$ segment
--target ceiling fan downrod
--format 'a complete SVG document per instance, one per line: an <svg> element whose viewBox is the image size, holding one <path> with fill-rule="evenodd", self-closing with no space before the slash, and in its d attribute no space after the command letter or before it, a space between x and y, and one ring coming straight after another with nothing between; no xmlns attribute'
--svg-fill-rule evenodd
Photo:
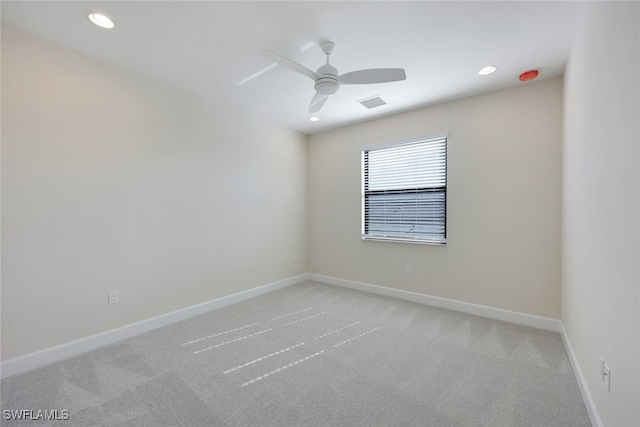
<svg viewBox="0 0 640 427"><path fill-rule="evenodd" d="M338 70L329 63L329 58L335 47L333 42L328 41L321 44L321 48L326 57L326 64L317 69L317 73L320 77L316 79L314 87L318 93L325 95L335 94L340 88L338 77Z"/></svg>

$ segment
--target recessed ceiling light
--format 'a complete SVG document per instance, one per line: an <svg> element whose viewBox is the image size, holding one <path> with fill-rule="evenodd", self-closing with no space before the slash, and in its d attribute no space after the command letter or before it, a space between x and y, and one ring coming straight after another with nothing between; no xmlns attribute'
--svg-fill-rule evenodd
<svg viewBox="0 0 640 427"><path fill-rule="evenodd" d="M96 25L103 28L110 29L114 28L114 24L112 20L106 16L102 14L98 13L89 13L88 18Z"/></svg>
<svg viewBox="0 0 640 427"><path fill-rule="evenodd" d="M497 66L491 65L489 65L484 67L478 71L478 74L483 75L487 75L492 73L496 71L497 70Z"/></svg>
<svg viewBox="0 0 640 427"><path fill-rule="evenodd" d="M310 121L315 122L316 122L320 120L319 117L313 116L309 118Z"/></svg>

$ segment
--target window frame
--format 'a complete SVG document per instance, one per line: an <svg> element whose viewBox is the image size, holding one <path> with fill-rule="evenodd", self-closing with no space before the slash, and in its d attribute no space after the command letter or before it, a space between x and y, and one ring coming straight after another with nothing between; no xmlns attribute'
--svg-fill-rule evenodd
<svg viewBox="0 0 640 427"><path fill-rule="evenodd" d="M449 137L448 133L437 133L419 137L364 147L361 151L361 239L368 241L382 241L434 245L447 245L447 222L448 211L447 207L448 195L448 149ZM412 237L390 234L384 235L368 234L367 225L367 195L376 193L399 194L415 191L417 188L421 193L432 192L442 192L444 196L444 231L442 237ZM444 186L419 188L416 187L392 190L367 190L366 186L367 182L367 156L370 151L382 150L397 147L418 144L422 142L427 142L444 139L444 158L445 162L444 171Z"/></svg>

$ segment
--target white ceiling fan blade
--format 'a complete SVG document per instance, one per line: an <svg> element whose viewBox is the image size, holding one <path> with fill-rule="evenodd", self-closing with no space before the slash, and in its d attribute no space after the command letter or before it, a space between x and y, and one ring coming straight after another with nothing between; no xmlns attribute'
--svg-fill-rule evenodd
<svg viewBox="0 0 640 427"><path fill-rule="evenodd" d="M309 113L314 113L319 111L323 106L328 98L328 95L317 93L316 93L312 99L310 103L309 109Z"/></svg>
<svg viewBox="0 0 640 427"><path fill-rule="evenodd" d="M405 80L406 76L405 70L401 68L382 68L380 69L371 69L355 71L344 74L338 77L340 84L362 84L381 83Z"/></svg>
<svg viewBox="0 0 640 427"><path fill-rule="evenodd" d="M295 72L299 73L308 77L315 81L319 76L313 71L289 59L263 48L260 52L262 55L272 60L278 64Z"/></svg>

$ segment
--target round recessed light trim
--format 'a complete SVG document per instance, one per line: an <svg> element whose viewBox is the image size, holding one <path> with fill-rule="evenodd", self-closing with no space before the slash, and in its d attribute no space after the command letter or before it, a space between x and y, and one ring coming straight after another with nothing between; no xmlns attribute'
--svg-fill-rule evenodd
<svg viewBox="0 0 640 427"><path fill-rule="evenodd" d="M309 117L309 120L313 122L316 122L320 120L320 118L316 116L311 116L313 117Z"/></svg>
<svg viewBox="0 0 640 427"><path fill-rule="evenodd" d="M478 74L483 75L488 75L494 73L497 69L498 67L494 65L489 65L482 68L478 71Z"/></svg>
<svg viewBox="0 0 640 427"><path fill-rule="evenodd" d="M88 14L88 18L96 25L102 28L108 29L112 29L115 26L112 20L104 14L92 12Z"/></svg>

